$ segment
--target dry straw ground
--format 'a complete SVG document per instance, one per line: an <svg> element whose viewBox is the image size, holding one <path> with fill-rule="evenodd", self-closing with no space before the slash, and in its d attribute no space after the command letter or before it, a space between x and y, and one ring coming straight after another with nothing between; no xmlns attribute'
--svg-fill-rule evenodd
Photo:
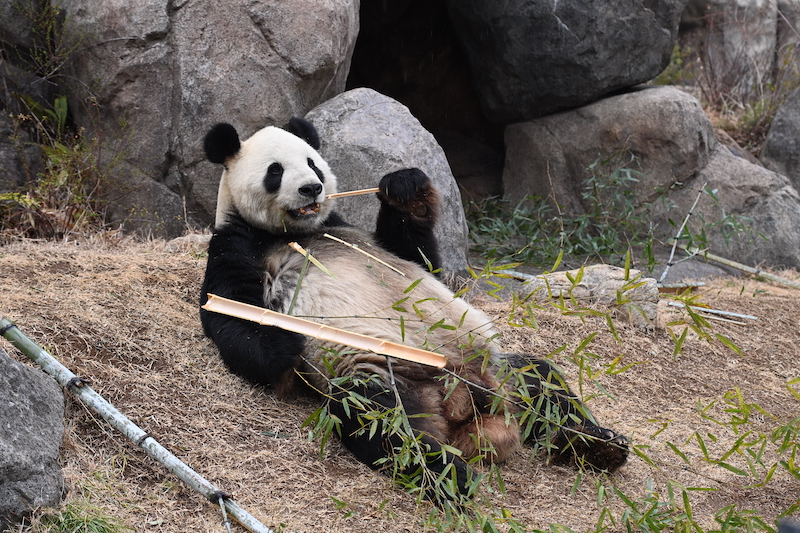
<svg viewBox="0 0 800 533"><path fill-rule="evenodd" d="M74 372L93 381L93 387L190 466L226 491L268 527L288 532L415 532L431 509L391 485L390 481L355 461L337 442L328 445L320 459L318 442L309 441L301 424L319 403L311 396L281 402L269 390L249 385L228 373L201 332L196 305L204 264L202 250L189 247L170 252L164 242L135 243L110 237L90 242L53 244L29 242L9 244L0 249L0 311ZM688 337L683 353L673 356L674 344L663 327L644 330L618 323L622 346L615 341L602 320L567 317L549 307L537 312L538 330L506 327L509 304L480 296L475 303L497 317L509 349L545 355L566 344L556 359L574 381L578 370L565 359L590 332L601 331L587 349L598 357L591 365L598 370L621 354L625 363L642 363L621 374L600 376L599 381L615 398L600 395L589 402L599 419L627 435L656 461L657 468L636 457L610 480L587 475L575 489L576 470L546 465L526 450L501 467L508 495L491 498L529 526L546 529L554 521L578 531L593 530L598 516L596 482L613 483L631 497L644 497L650 479L658 489L668 478L689 487L709 487L714 491L691 491L695 519L709 527L715 511L733 502L770 519L800 499L799 481L779 472L765 488L743 488L754 481L705 462L692 434L698 432L706 438L712 455L719 456L737 438L728 430L700 416L697 405L719 400L737 387L747 402L758 404L778 420L756 413L749 429L765 431L798 415L798 402L787 389L786 382L800 375L800 291L750 279L723 279L711 283L702 299L715 308L758 316L746 325L715 323L715 330L729 337L744 351L740 357L723 345ZM219 509L195 494L74 399L69 399L62 466L69 490L68 501L95 504L135 530L156 532L223 531ZM672 442L691 459L688 467L666 444ZM742 467L741 457L734 454L727 461ZM621 502L611 500L612 508L622 511ZM709 413L726 416L718 406ZM12 354L14 350L3 340L2 347Z"/></svg>

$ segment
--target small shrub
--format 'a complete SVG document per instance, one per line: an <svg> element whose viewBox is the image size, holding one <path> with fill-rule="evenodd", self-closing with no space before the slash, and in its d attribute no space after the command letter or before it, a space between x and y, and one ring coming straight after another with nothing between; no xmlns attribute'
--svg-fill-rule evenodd
<svg viewBox="0 0 800 533"><path fill-rule="evenodd" d="M23 236L33 238L63 238L71 233L95 231L103 227L104 214L111 175L125 152L119 143L104 139L100 128L94 134L72 124L68 95L57 95L48 103L16 90L6 95L15 131L12 137L23 162L28 162L24 156L29 144L37 145L43 155L43 171L37 173L29 165L25 169L25 185L18 190L0 195L0 232L6 236ZM84 42L84 38L69 31L59 2L31 3L22 2L16 8L30 23L34 44L28 49L2 50L58 91L58 81L74 54ZM90 101L87 115L98 125L96 107Z"/></svg>

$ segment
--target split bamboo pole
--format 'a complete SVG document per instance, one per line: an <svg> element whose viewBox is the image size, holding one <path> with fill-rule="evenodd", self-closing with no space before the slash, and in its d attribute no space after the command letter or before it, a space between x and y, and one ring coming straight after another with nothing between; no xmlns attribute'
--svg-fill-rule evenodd
<svg viewBox="0 0 800 533"><path fill-rule="evenodd" d="M0 314L0 333L19 350L38 365L61 385L78 398L149 455L163 465L193 489L212 502L224 507L227 512L243 526L254 533L273 533L234 501L225 493L206 480L170 452L113 406L83 380L69 370L50 354L37 345L20 331L15 325Z"/></svg>
<svg viewBox="0 0 800 533"><path fill-rule="evenodd" d="M329 326L301 318L288 315L252 305L232 300L209 293L207 303L201 307L205 310L252 321L264 325L274 326L319 339L349 346L359 349L439 368L444 368L447 363L446 357L441 354Z"/></svg>

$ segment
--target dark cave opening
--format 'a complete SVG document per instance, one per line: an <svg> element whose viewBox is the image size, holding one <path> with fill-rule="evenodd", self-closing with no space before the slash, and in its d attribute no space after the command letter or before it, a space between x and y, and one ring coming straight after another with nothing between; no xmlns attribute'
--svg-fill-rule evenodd
<svg viewBox="0 0 800 533"><path fill-rule="evenodd" d="M459 43L448 14L445 0L424 1L362 1L360 11L360 30L355 47L346 88L368 87L393 98L408 107L421 124L433 134L444 150L463 195L466 200L501 194L503 156L503 127L491 123L482 113L478 95L473 87L467 58Z"/></svg>

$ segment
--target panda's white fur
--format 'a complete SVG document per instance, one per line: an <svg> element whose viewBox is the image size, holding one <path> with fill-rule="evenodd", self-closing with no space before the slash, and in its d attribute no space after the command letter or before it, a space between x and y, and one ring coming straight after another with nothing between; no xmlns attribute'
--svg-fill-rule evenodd
<svg viewBox="0 0 800 533"><path fill-rule="evenodd" d="M470 356L481 350L496 363L495 346L490 341L495 335L491 321L485 314L458 298L439 280L417 264L400 259L377 246L364 232L351 228L332 228L326 233L367 251L381 261L376 261L334 240L321 236L312 238L304 246L335 278L313 265L308 268L297 296L292 314L357 333L412 346L430 349L447 355L450 369L461 365L464 354ZM283 313L288 310L304 257L288 248L269 255L265 267L265 303ZM360 360L375 361L374 354L354 354L351 348L318 343L310 338L306 350L307 359L319 365L321 357L330 355L331 350L348 352L349 356L336 363L334 375L348 375L360 368ZM434 376L440 373L438 369L397 361L393 367L401 375L406 365ZM324 391L325 381L311 371L307 374L317 387ZM380 356L380 369L373 368L370 372L385 377L385 358ZM324 377L333 377L328 371Z"/></svg>
<svg viewBox="0 0 800 533"><path fill-rule="evenodd" d="M351 387L388 408L395 407L395 396L387 392L391 381L409 414L424 415L410 419L414 430L420 432L432 450L444 442L461 450L464 459L448 453L428 466L442 472L447 462L454 464L460 492L467 491L469 468L464 460L482 454L489 460L502 460L519 447L521 434L512 413L519 413L521 402L509 401L518 386L536 395L553 396L542 409L562 413L570 432L559 432L562 445L572 448L564 456L582 455L598 468L614 470L627 458L627 440L611 431L596 426L548 362L522 356L500 354L493 341L495 333L487 316L455 295L428 270L418 251L425 250L438 261L433 232L439 198L429 179L417 168L385 175L380 182L381 209L374 234L348 225L333 211L334 201L325 197L337 191L336 177L314 147L292 133L273 127L264 128L242 143L232 126L224 124L214 127L205 140L209 160L225 165L220 185L215 230L211 241L201 303L212 293L366 335L439 352L447 357L446 371L396 359L390 372L385 357L201 310L204 331L217 345L223 358L231 370L251 380L275 386L280 393L298 382L307 382L329 398L328 409L342 420L341 440L359 459L376 468L378 458L390 456L397 437L381 432L367 437L358 416L336 402L346 387L330 388L330 378L372 376L366 383L355 379ZM305 257L288 246L290 240L301 244L325 269L309 263L301 281ZM283 169L278 189L265 175L274 163ZM580 452L571 435L578 432L590 440ZM537 421L532 439L543 437L549 423ZM329 235L346 242L351 246L329 239ZM509 378L509 372L522 372L515 378ZM508 397L498 404L497 396Z"/></svg>
<svg viewBox="0 0 800 533"><path fill-rule="evenodd" d="M325 195L337 193L337 179L325 160L307 143L295 135L279 128L270 126L259 131L243 142L238 153L226 160L219 187L215 224L218 228L225 224L233 207L254 226L271 231L283 231L287 224L300 231L311 230L327 217L333 208L335 202L331 200L325 201ZM298 194L297 189L305 184L322 183L322 189L316 199L320 209L318 215L296 219L286 213L309 204L309 199ZM294 187L282 187L277 195L268 193L263 186L264 172L275 161L283 166L283 182L291 183ZM325 177L325 181L321 182L316 173L306 164L310 158Z"/></svg>

